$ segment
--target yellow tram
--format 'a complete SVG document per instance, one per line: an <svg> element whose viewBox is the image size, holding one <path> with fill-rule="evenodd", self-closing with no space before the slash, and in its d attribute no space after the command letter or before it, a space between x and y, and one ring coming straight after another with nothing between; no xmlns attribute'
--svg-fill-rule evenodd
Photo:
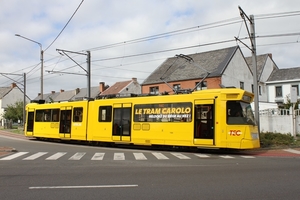
<svg viewBox="0 0 300 200"><path fill-rule="evenodd" d="M256 124L250 104L253 100L254 96L253 94L243 90L234 88L222 88L197 91L187 94L164 95L152 96L111 98L53 103L42 103L44 102L31 103L26 106L26 115L25 136L46 139L48 138L66 140L73 140L97 142L123 143L137 145L166 145L173 146L245 149L251 149L260 147L258 128Z"/></svg>

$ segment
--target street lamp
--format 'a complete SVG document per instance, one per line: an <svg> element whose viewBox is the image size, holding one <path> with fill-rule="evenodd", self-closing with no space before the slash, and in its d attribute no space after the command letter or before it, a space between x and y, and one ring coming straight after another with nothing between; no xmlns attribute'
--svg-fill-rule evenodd
<svg viewBox="0 0 300 200"><path fill-rule="evenodd" d="M43 99L43 53L44 53L42 49L42 44L40 43L25 37L18 34L16 34L14 35L30 41L35 43L39 45L40 47L40 52L41 68L41 84L40 88L41 86L41 92L40 90L41 94L40 99Z"/></svg>

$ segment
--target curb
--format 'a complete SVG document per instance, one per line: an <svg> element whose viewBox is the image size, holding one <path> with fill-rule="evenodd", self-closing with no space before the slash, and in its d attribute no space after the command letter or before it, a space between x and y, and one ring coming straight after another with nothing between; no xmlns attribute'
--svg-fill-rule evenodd
<svg viewBox="0 0 300 200"><path fill-rule="evenodd" d="M16 152L18 151L14 148L8 147L0 147L0 152Z"/></svg>

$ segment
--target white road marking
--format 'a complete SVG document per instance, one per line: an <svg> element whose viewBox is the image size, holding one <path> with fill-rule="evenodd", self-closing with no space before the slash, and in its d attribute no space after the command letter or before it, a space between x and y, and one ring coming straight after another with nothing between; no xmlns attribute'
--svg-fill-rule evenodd
<svg viewBox="0 0 300 200"><path fill-rule="evenodd" d="M210 156L203 154L193 154L196 156L202 158L206 158L210 157Z"/></svg>
<svg viewBox="0 0 300 200"><path fill-rule="evenodd" d="M103 160L105 153L95 153L91 160Z"/></svg>
<svg viewBox="0 0 300 200"><path fill-rule="evenodd" d="M67 152L59 152L55 154L45 159L48 160L56 160L65 155Z"/></svg>
<svg viewBox="0 0 300 200"><path fill-rule="evenodd" d="M125 156L124 153L114 153L114 160L125 160Z"/></svg>
<svg viewBox="0 0 300 200"><path fill-rule="evenodd" d="M180 153L171 153L171 154L180 159L191 159L191 158Z"/></svg>
<svg viewBox="0 0 300 200"><path fill-rule="evenodd" d="M30 152L18 152L16 153L0 159L1 160L12 160L14 159L22 156L29 153ZM39 152L24 158L21 160L34 160L41 157L42 156L48 154L48 152ZM45 159L46 160L57 160L66 154L68 153L66 152L58 152L54 154ZM85 156L87 152L77 152L71 157L67 160L79 160ZM170 154L180 159L185 160L191 159L190 157L183 154L184 153L171 152ZM152 154L159 160L168 160L169 158L162 153L153 152ZM145 153L133 153L135 159L138 160L148 160L148 158L143 154ZM91 159L92 160L103 160L105 155L105 153L95 153ZM125 153L114 153L113 161L114 160L125 160ZM221 155L217 155L221 158L228 159L233 159L237 157L237 156ZM196 156L200 158L207 158L211 157L211 155L201 154L193 154ZM300 151L295 150L291 149L286 149L284 150L292 153L299 154L300 154ZM243 155L238 156L244 158L250 159L248 158L255 158L255 156Z"/></svg>
<svg viewBox="0 0 300 200"><path fill-rule="evenodd" d="M136 160L147 160L147 159L143 153L133 153Z"/></svg>
<svg viewBox="0 0 300 200"><path fill-rule="evenodd" d="M80 152L76 153L71 157L70 156L69 160L79 160L87 153L83 152Z"/></svg>
<svg viewBox="0 0 300 200"><path fill-rule="evenodd" d="M152 153L156 158L160 160L163 160L170 159L161 153Z"/></svg>
<svg viewBox="0 0 300 200"><path fill-rule="evenodd" d="M228 156L219 156L226 159L231 159L235 157L230 156L226 155Z"/></svg>
<svg viewBox="0 0 300 200"><path fill-rule="evenodd" d="M5 157L1 159L0 160L11 160L26 154L30 152L19 152L17 153L16 153L12 155Z"/></svg>
<svg viewBox="0 0 300 200"><path fill-rule="evenodd" d="M23 159L24 160L33 160L38 158L48 153L49 152L39 152L37 153L36 153L30 156Z"/></svg>
<svg viewBox="0 0 300 200"><path fill-rule="evenodd" d="M300 151L292 149L284 149L284 151L285 151L296 154L300 154Z"/></svg>
<svg viewBox="0 0 300 200"><path fill-rule="evenodd" d="M83 186L41 186L29 187L29 189L74 189L91 188L117 188L134 187L138 187L138 185L137 184L133 184L131 185L99 185Z"/></svg>
<svg viewBox="0 0 300 200"><path fill-rule="evenodd" d="M256 158L253 156L242 156L240 157L247 158Z"/></svg>

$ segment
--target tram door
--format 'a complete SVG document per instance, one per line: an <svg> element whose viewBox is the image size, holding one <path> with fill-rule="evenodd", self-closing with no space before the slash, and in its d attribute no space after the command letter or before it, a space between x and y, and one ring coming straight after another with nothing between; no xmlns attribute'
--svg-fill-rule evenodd
<svg viewBox="0 0 300 200"><path fill-rule="evenodd" d="M72 107L68 106L70 107L61 107L60 110L60 125L59 132L60 138L71 138L71 121L72 111Z"/></svg>
<svg viewBox="0 0 300 200"><path fill-rule="evenodd" d="M29 109L27 113L26 128L26 136L33 136L34 134L34 116L35 110L33 109Z"/></svg>
<svg viewBox="0 0 300 200"><path fill-rule="evenodd" d="M214 145L215 132L214 123L215 119L214 100L196 100L195 102L195 106L194 111L195 109L194 116L194 144L205 145Z"/></svg>
<svg viewBox="0 0 300 200"><path fill-rule="evenodd" d="M131 112L132 108L131 107L131 103L124 103L122 104L114 104L113 107L113 116L112 139L115 141L131 141Z"/></svg>

